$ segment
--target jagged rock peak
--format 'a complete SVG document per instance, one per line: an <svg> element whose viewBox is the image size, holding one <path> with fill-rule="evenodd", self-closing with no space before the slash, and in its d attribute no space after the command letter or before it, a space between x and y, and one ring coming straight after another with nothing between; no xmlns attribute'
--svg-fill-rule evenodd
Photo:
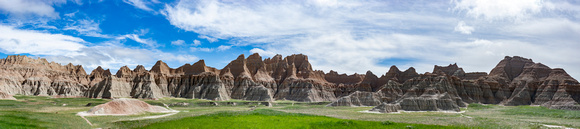
<svg viewBox="0 0 580 129"><path fill-rule="evenodd" d="M304 72L309 72L313 71L313 70L310 63L309 64L308 57L306 55L300 54L295 54L288 56L283 59L286 60L288 64L288 65L293 64L297 70L297 71Z"/></svg>
<svg viewBox="0 0 580 129"><path fill-rule="evenodd" d="M208 72L210 70L208 70L204 60L200 60L192 65L191 65L188 63L185 64L176 69L177 74L178 73L182 73L186 75L196 75L204 72Z"/></svg>
<svg viewBox="0 0 580 129"><path fill-rule="evenodd" d="M99 66L91 72L90 76L97 77L104 77L112 75L109 69L106 69L106 70L101 67L102 66Z"/></svg>
<svg viewBox="0 0 580 129"><path fill-rule="evenodd" d="M389 71L384 75L390 79L392 78L396 78L401 72L397 67L398 66L392 65L389 69Z"/></svg>
<svg viewBox="0 0 580 129"><path fill-rule="evenodd" d="M413 67L409 67L408 69L403 72L406 73L414 73L419 74L415 71L417 70Z"/></svg>
<svg viewBox="0 0 580 129"><path fill-rule="evenodd" d="M39 58L35 59L28 57L25 55L9 55L4 59L0 59L0 64L6 65L13 64L19 64L36 65L52 65L57 64L53 62L49 63L45 58ZM58 66L63 66L59 64L58 64Z"/></svg>
<svg viewBox="0 0 580 129"><path fill-rule="evenodd" d="M150 71L152 72L164 74L170 74L171 68L169 68L169 66L165 63L163 61L159 60L160 61L157 61L155 65L152 67Z"/></svg>
<svg viewBox="0 0 580 129"><path fill-rule="evenodd" d="M354 84L357 83L362 82L365 77L365 75L361 75L356 73L352 75L348 75L344 73L343 74L339 74L335 71L330 70L329 73L325 74L325 76L324 76L326 81L334 83Z"/></svg>
<svg viewBox="0 0 580 129"><path fill-rule="evenodd" d="M282 55L278 54L277 54L271 58L267 58L263 60L265 61L262 61L267 64L270 64L282 61L283 59Z"/></svg>
<svg viewBox="0 0 580 129"><path fill-rule="evenodd" d="M450 64L447 66L441 66L435 65L432 73L437 74L441 74L450 75L450 76L455 74L458 70L463 71L463 69L458 67L457 63L453 63L455 64Z"/></svg>
<svg viewBox="0 0 580 129"><path fill-rule="evenodd" d="M121 77L125 76L132 75L132 72L129 67L125 65L126 66L122 66L117 72L116 75L117 77Z"/></svg>
<svg viewBox="0 0 580 129"><path fill-rule="evenodd" d="M141 73L145 72L148 72L143 65L137 65L135 69L134 68L133 72Z"/></svg>
<svg viewBox="0 0 580 129"><path fill-rule="evenodd" d="M262 62L262 57L257 53L255 53L251 55L246 59L247 63L246 65L247 65L248 70L250 70L251 75L255 75L258 71L258 70L262 69L265 70L265 65L263 61Z"/></svg>
<svg viewBox="0 0 580 129"><path fill-rule="evenodd" d="M246 65L246 60L244 54L240 54L237 59L232 61L226 66L223 69L229 68L231 73L233 74L234 78L243 77L247 77L251 78L251 74L250 74L248 69Z"/></svg>
<svg viewBox="0 0 580 129"><path fill-rule="evenodd" d="M388 80L391 80L396 81L400 83L402 83L409 79L419 76L419 75L413 67L411 67L403 72L398 69L395 65L392 65L387 73L383 76L381 78L382 81L378 84L381 85L388 82Z"/></svg>
<svg viewBox="0 0 580 129"><path fill-rule="evenodd" d="M207 72L206 67L207 67L204 60L202 60L204 59L200 60L192 65L192 66L196 75L197 74L204 72Z"/></svg>
<svg viewBox="0 0 580 129"><path fill-rule="evenodd" d="M244 60L245 59L245 55L244 54L240 54L237 58L236 60Z"/></svg>
<svg viewBox="0 0 580 129"><path fill-rule="evenodd" d="M377 81L378 77L369 70L365 73L363 82L373 82Z"/></svg>
<svg viewBox="0 0 580 129"><path fill-rule="evenodd" d="M525 58L517 56L511 57L507 56L497 64L495 68L492 69L489 75L490 76L496 76L505 77L509 79L510 80L512 80L518 76L523 72L525 66L528 65L534 64L534 62L530 59Z"/></svg>
<svg viewBox="0 0 580 129"><path fill-rule="evenodd" d="M74 65L71 63L67 64L65 67L69 73L80 75L86 75L86 72L82 66L83 65Z"/></svg>
<svg viewBox="0 0 580 129"><path fill-rule="evenodd" d="M393 65L389 68L389 70L386 74L392 73L391 74L395 73L399 73L402 71L399 70L397 66Z"/></svg>

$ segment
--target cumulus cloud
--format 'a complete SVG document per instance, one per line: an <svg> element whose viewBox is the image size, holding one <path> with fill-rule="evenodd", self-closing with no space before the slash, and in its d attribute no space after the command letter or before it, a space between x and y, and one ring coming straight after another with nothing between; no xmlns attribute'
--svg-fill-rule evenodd
<svg viewBox="0 0 580 129"><path fill-rule="evenodd" d="M4 53L10 54L14 54L29 53L35 55L69 55L71 54L76 55L79 50L86 47L83 39L71 36L59 34L55 34L45 33L37 31L27 30L23 30L17 29L11 26L0 25L0 50Z"/></svg>
<svg viewBox="0 0 580 129"><path fill-rule="evenodd" d="M202 44L201 43L199 40L194 40L192 45L194 46L198 46Z"/></svg>
<svg viewBox="0 0 580 129"><path fill-rule="evenodd" d="M276 53L269 51L264 50L259 48L254 48L250 50L250 53L257 53L261 55L262 56L269 57L273 57Z"/></svg>
<svg viewBox="0 0 580 129"><path fill-rule="evenodd" d="M216 48L218 51L224 51L229 49L233 46L221 45Z"/></svg>
<svg viewBox="0 0 580 129"><path fill-rule="evenodd" d="M53 2L56 3L60 3L57 1L52 1L52 2L36 0L3 0L1 1L0 2L0 10L8 13L9 14L17 16L21 16L30 14L47 17L51 17L55 18L58 17L58 14L52 6Z"/></svg>
<svg viewBox="0 0 580 129"><path fill-rule="evenodd" d="M205 35L199 35L198 38L205 39L209 41L211 44L211 42L215 42L219 40L216 38L209 37Z"/></svg>
<svg viewBox="0 0 580 129"><path fill-rule="evenodd" d="M454 31L459 32L463 34L471 34L474 30L475 29L471 26L466 25L464 21L460 21L454 29Z"/></svg>

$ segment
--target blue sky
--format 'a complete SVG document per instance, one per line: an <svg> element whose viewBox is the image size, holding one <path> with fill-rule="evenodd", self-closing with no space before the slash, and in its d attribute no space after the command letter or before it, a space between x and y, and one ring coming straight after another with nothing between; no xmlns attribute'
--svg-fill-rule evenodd
<svg viewBox="0 0 580 129"><path fill-rule="evenodd" d="M277 1L213 0L196 1L190 0L32 0L0 0L0 56L18 54L44 58L61 63L82 64L88 72L99 66L115 71L122 66L127 65L132 68L139 64L144 65L149 68L158 60L163 60L174 68L203 59L210 66L221 68L241 54L259 53L265 58L278 54L285 56L300 53L308 55L314 69L328 71L332 69L341 73L365 73L368 69L379 75L384 74L392 64L403 70L413 66L420 72L431 72L434 65L445 65L456 63L469 72L481 71L488 72L505 56L522 56L547 65L553 68L563 68L574 77L580 77L580 50L580 2L569 0L423 0L416 1L398 0L375 1L371 0L360 1L338 0Z"/></svg>

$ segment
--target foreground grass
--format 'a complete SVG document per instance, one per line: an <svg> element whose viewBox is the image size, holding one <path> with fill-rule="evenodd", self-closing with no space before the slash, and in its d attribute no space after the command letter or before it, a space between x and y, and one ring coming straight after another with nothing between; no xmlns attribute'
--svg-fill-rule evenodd
<svg viewBox="0 0 580 129"><path fill-rule="evenodd" d="M412 124L398 123L387 121L382 122L374 121L370 121L350 120L340 119L323 116L310 115L297 113L289 113L265 109L258 109L253 111L229 112L220 112L213 114L185 118L177 120L156 123L143 127L146 128L436 128L457 128L459 127L454 127L434 125Z"/></svg>

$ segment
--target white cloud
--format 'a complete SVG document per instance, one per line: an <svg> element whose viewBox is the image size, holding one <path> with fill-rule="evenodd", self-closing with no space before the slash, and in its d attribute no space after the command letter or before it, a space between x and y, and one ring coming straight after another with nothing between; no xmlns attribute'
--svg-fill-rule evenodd
<svg viewBox="0 0 580 129"><path fill-rule="evenodd" d="M199 51L206 52L211 52L215 50L211 48L197 47L192 47L189 49L193 52Z"/></svg>
<svg viewBox="0 0 580 129"><path fill-rule="evenodd" d="M224 51L230 49L232 46L221 45L217 47L217 50L220 51Z"/></svg>
<svg viewBox="0 0 580 129"><path fill-rule="evenodd" d="M205 39L209 41L211 44L211 42L215 42L219 40L216 38L212 38L205 35L199 35L198 38Z"/></svg>
<svg viewBox="0 0 580 129"><path fill-rule="evenodd" d="M199 40L194 40L192 45L194 46L198 46L202 44L201 43Z"/></svg>
<svg viewBox="0 0 580 129"><path fill-rule="evenodd" d="M37 31L27 30L20 30L13 27L9 26L0 25L0 50L4 53L11 54L15 54L28 53L36 55L59 55L76 54L75 52L85 47L83 39L66 35L45 33Z"/></svg>
<svg viewBox="0 0 580 129"><path fill-rule="evenodd" d="M454 31L461 32L459 33L466 34L471 34L474 30L475 29L471 26L466 25L464 21L460 21L454 29Z"/></svg>
<svg viewBox="0 0 580 129"><path fill-rule="evenodd" d="M175 40L177 41L172 41L171 44L174 45L182 45L186 42L183 40Z"/></svg>
<svg viewBox="0 0 580 129"><path fill-rule="evenodd" d="M542 42L560 42L558 43L567 42L576 42L580 40L580 26L580 22L562 18L540 18L536 19L525 21L520 24L517 24L512 26L508 26L502 29L503 33L521 36L525 36L527 38L537 38L548 39Z"/></svg>
<svg viewBox="0 0 580 129"><path fill-rule="evenodd" d="M52 6L53 2L48 2L37 0L38 1L32 0L1 0L0 3L0 10L7 12L10 14L14 15L19 16L30 14L32 14L40 16L51 17L55 18L58 17L58 14Z"/></svg>
<svg viewBox="0 0 580 129"><path fill-rule="evenodd" d="M269 57L273 57L276 53L269 51L264 50L259 48L254 48L250 50L250 53L257 53L261 55L262 56Z"/></svg>
<svg viewBox="0 0 580 129"><path fill-rule="evenodd" d="M233 46L221 45L216 48L199 47L192 47L189 49L193 52L199 51L206 52L222 51L224 51L229 49Z"/></svg>
<svg viewBox="0 0 580 129"><path fill-rule="evenodd" d="M465 11L467 15L477 18L481 18L489 20L517 20L527 18L531 15L537 14L537 13L541 12L544 7L544 3L543 0L452 0L455 5L454 9L461 11Z"/></svg>
<svg viewBox="0 0 580 129"><path fill-rule="evenodd" d="M149 2L148 4L148 1L140 0L123 0L123 2L124 2L131 5L136 7L137 8L147 11L152 11L154 10L149 7L148 6Z"/></svg>
<svg viewBox="0 0 580 129"><path fill-rule="evenodd" d="M70 13L64 14L64 16L70 17L74 17L79 11L78 9L77 11Z"/></svg>
<svg viewBox="0 0 580 129"><path fill-rule="evenodd" d="M140 37L142 34L141 35L135 34L127 34L116 38L117 40L130 39L136 42L146 45L146 46L154 48L159 46L156 41L150 38L144 39Z"/></svg>
<svg viewBox="0 0 580 129"><path fill-rule="evenodd" d="M87 36L96 37L107 38L111 38L112 36L101 34L101 30L98 23L93 20L85 19L80 19L82 20L75 21L72 23L67 25L62 29L65 30L73 30L78 32L83 35Z"/></svg>
<svg viewBox="0 0 580 129"><path fill-rule="evenodd" d="M166 6L166 15L171 24L185 30L197 32L203 35L210 35L218 38L259 36L283 36L325 31L328 29L346 27L350 28L353 27L351 22L368 22L368 20L376 20L384 17L367 17L364 12L374 8L372 5L368 6L359 10L355 10L345 7L337 7L332 10L327 10L323 8L311 8L313 9L302 8L301 2L290 2L274 3L264 2L248 3L242 2L222 3L218 1L194 1L184 0L179 2L176 6ZM364 13L360 15L351 15L355 13ZM331 12L335 15L326 15ZM379 13L376 15L388 15ZM368 26L359 26L362 27L370 27ZM352 20L347 21L343 19Z"/></svg>

